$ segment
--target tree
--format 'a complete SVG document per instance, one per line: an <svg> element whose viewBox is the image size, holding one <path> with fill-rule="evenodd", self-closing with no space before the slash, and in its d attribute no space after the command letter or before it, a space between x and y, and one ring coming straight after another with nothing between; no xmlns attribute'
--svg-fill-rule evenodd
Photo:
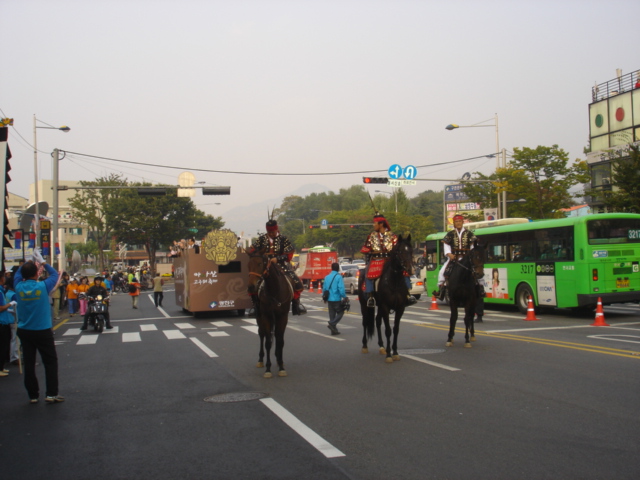
<svg viewBox="0 0 640 480"><path fill-rule="evenodd" d="M99 271L104 269L104 258L103 251L109 248L112 232L112 226L107 222L106 214L112 203L116 203L119 199L121 190L115 189L88 189L86 190L78 190L76 194L70 199L69 203L72 209L73 217L87 226L97 244L98 256L97 254ZM93 181L81 181L81 186L108 186L121 187L127 185L127 180L116 174L111 174L107 177L100 177Z"/></svg>
<svg viewBox="0 0 640 480"><path fill-rule="evenodd" d="M505 168L498 169L494 174L487 176L475 172L475 180L492 180L492 182L470 183L463 189L473 202L480 203L483 209L497 205L497 195L507 191L507 201L524 199L523 203L510 203L507 210L510 217L521 216L536 219L561 217L560 209L575 205L574 198L581 194L571 194L570 189L580 183L587 183L589 176L585 161L576 160L572 165L568 165L568 153L554 145L551 147L539 146L533 149L527 147L515 148L510 164Z"/></svg>
<svg viewBox="0 0 640 480"><path fill-rule="evenodd" d="M632 144L629 149L628 156L624 153L618 153L617 157L612 167L611 177L613 186L613 190L603 192L603 202L608 211L615 212L625 212L640 213L640 148Z"/></svg>
<svg viewBox="0 0 640 480"><path fill-rule="evenodd" d="M173 240L194 235L188 230L200 221L211 224L211 219L198 210L190 198L182 197L177 197L177 191L168 188L166 196L139 196L135 187L149 185L129 184L135 188L121 190L119 202L111 202L106 215L107 221L120 241L130 244L143 245L148 255L151 270L155 270L155 262L156 252L161 246L170 244ZM220 219L214 219L216 224L223 225Z"/></svg>

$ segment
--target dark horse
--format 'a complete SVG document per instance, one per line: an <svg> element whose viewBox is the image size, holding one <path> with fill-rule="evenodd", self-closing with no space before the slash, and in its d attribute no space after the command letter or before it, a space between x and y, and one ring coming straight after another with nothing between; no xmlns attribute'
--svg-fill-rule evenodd
<svg viewBox="0 0 640 480"><path fill-rule="evenodd" d="M288 315L293 295L293 291L281 267L269 260L263 250L250 255L249 266L249 293L257 293L259 301L259 308L256 316L260 341L259 361L256 366L260 369L263 365L265 345L267 358L264 378L272 378L270 353L274 332L275 334L275 354L279 369L278 375L282 377L287 376L283 362L284 335L288 320Z"/></svg>
<svg viewBox="0 0 640 480"><path fill-rule="evenodd" d="M447 288L451 312L450 319L450 327L446 344L449 347L453 345L453 338L458 317L458 309L461 305L465 310L465 347L471 348L470 340L475 342L475 335L473 319L478 292L477 287L477 280L484 276L484 246L475 241L473 249L453 260L447 282Z"/></svg>
<svg viewBox="0 0 640 480"><path fill-rule="evenodd" d="M367 295L363 292L364 282L364 275L360 275L358 294L363 320L364 331L362 353L368 353L367 341L372 338L374 331L374 324L377 328L379 345L381 354L386 354L386 362L391 363L395 360L400 360L397 350L397 341L401 317L404 313L408 292L404 278L405 274L412 274L413 251L410 234L405 240L400 234L397 244L392 250L380 276L375 294L375 299L377 307L377 316L374 308L367 308ZM393 331L393 344L391 344L391 330L389 317L391 310L395 312ZM381 322L385 320L386 350L383 345L381 330Z"/></svg>

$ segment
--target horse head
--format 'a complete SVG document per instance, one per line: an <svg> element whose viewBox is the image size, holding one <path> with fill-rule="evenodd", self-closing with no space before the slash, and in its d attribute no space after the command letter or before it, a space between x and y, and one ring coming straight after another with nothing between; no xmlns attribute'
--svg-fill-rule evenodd
<svg viewBox="0 0 640 480"><path fill-rule="evenodd" d="M479 279L484 277L484 269L485 249L485 245L481 243L476 240L474 243L474 247L470 252L471 265L475 276L478 280Z"/></svg>
<svg viewBox="0 0 640 480"><path fill-rule="evenodd" d="M257 251L253 251L249 253L249 261L248 268L249 272L248 291L252 295L257 292L257 286L259 281L263 278L267 271L268 265L268 260L264 249Z"/></svg>
<svg viewBox="0 0 640 480"><path fill-rule="evenodd" d="M403 239L402 235L399 235L397 243L392 251L392 256L399 262L405 272L406 271L410 276L413 272L413 250L411 242L411 235L409 234L406 239Z"/></svg>

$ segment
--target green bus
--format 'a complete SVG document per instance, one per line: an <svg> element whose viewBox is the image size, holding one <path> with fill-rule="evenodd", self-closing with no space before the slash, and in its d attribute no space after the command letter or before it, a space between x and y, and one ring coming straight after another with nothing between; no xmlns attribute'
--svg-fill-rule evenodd
<svg viewBox="0 0 640 480"><path fill-rule="evenodd" d="M591 309L596 306L599 297L604 305L640 301L640 214L612 213L527 222L520 219L505 219L494 222L480 222L468 226L486 247L485 276L487 296L484 303L515 304L524 314L527 310L528 299L531 295L535 305L582 310ZM425 250L426 269L425 282L428 292L436 290L438 273L445 260L441 241L447 232L441 232L427 236Z"/></svg>

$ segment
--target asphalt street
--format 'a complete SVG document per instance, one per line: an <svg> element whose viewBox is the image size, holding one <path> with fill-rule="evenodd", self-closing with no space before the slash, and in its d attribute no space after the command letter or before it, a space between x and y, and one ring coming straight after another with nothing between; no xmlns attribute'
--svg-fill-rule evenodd
<svg viewBox="0 0 640 480"><path fill-rule="evenodd" d="M448 308L432 311L427 297L406 312L401 325L399 344L401 360L387 365L372 339L368 354L361 354L362 330L358 304L340 323L341 336L330 336L326 309L317 293L302 295L309 314L290 318L283 351L287 377L262 378L264 369L256 368L259 344L254 320L220 312L196 318L184 314L175 304L172 291L165 292L164 309L156 309L148 293L140 297L140 309L133 311L128 294L112 298L111 314L115 328L100 334L80 331L79 317L65 318L55 326L60 369L60 393L68 400L58 405L30 405L16 366L0 383L0 453L3 479L167 478L326 479L447 479L470 478L513 479L633 479L640 477L640 421L638 417L640 344L640 309L636 304L605 308L607 327L592 327L593 319L556 311L539 314L540 321L527 323L515 309L488 309L471 348L465 348L460 320L453 347L447 349ZM42 383L45 379L41 365L37 370Z"/></svg>

